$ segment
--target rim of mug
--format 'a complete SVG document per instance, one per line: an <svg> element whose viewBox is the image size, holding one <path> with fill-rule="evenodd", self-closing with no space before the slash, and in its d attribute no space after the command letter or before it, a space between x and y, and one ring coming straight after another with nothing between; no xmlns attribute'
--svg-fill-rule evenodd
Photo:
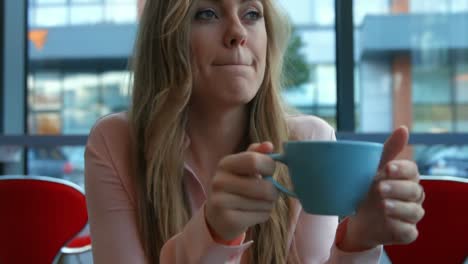
<svg viewBox="0 0 468 264"><path fill-rule="evenodd" d="M303 143L317 145L328 144L332 143L338 145L349 145L364 146L377 147L382 148L383 144L382 143L367 141L347 140L339 140L313 141L307 141L302 140L298 141L290 141L284 142L284 145L288 145L305 144Z"/></svg>

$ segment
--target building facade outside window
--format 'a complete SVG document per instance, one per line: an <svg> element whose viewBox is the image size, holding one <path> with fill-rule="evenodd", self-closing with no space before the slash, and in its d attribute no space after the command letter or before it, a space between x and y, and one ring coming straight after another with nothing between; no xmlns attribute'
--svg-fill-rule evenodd
<svg viewBox="0 0 468 264"><path fill-rule="evenodd" d="M400 125L407 125L414 132L468 132L468 38L459 33L460 25L468 22L468 4L456 0L446 1L409 0L405 1L383 0L354 0L355 78L356 132L388 132ZM131 53L137 26L137 18L142 6L142 1L132 0L29 0L29 49L28 102L28 133L32 135L87 135L94 122L102 115L127 109L129 100L130 76L128 69L128 58ZM300 77L293 80L285 88L283 94L286 102L305 113L317 115L336 127L336 107L337 97L335 43L335 0L280 0L294 28L287 63L293 71L291 75ZM56 166L59 175L82 184L84 147L63 147L58 149L65 162ZM451 167L444 157L432 160L434 148L417 146L408 149L406 155L419 161L420 168L427 168L423 173L432 173L436 168ZM464 162L464 155L468 152L464 147L449 148L437 147L437 153L448 153L449 160L454 155ZM39 151L30 150L30 164L41 159L50 159L31 153ZM457 165L455 175L468 177L468 171ZM41 174L39 170L30 169L30 173Z"/></svg>
<svg viewBox="0 0 468 264"><path fill-rule="evenodd" d="M64 27L74 25L88 25L104 23L115 24L129 24L136 23L137 17L136 0L29 0L28 13L29 25L33 27Z"/></svg>
<svg viewBox="0 0 468 264"><path fill-rule="evenodd" d="M354 0L355 16L356 76L356 95L359 99L356 118L358 122L357 130L361 132L382 132L389 131L401 125L407 125L413 132L426 133L467 133L467 106L466 93L468 69L468 38L460 31L468 25L468 4L463 1L398 0L373 1L375 6L365 10L363 1ZM416 159L422 174L436 174L468 177L468 148L464 146L414 146L406 150L405 157Z"/></svg>

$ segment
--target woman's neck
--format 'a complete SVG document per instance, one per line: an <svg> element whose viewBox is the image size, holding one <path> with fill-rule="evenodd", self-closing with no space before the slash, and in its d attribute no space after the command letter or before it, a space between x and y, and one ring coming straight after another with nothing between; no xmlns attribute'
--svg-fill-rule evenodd
<svg viewBox="0 0 468 264"><path fill-rule="evenodd" d="M199 108L191 107L189 113L187 133L190 140L189 155L189 161L194 168L205 173L213 173L220 159L227 155L246 149L248 143L247 139L248 117L248 108L246 106L222 111L217 111Z"/></svg>

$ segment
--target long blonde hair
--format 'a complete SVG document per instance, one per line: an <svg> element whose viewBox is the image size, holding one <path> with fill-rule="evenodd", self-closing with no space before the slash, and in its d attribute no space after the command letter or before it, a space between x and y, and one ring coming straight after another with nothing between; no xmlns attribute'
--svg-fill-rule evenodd
<svg viewBox="0 0 468 264"><path fill-rule="evenodd" d="M138 205L137 217L139 226L139 234L148 260L152 263L159 263L160 250L166 241L181 231L189 220L191 212L183 186L184 140L187 121L187 107L190 99L192 86L192 71L190 61L190 41L189 36L192 17L192 10L197 0L148 0L145 5L140 24L133 60L133 97L129 116L136 147L135 173L133 178ZM289 28L285 18L270 0L264 0L265 20L268 37L268 45L265 77L259 91L250 104L249 142L271 141L275 146L277 151L281 151L281 142L288 140L288 132L284 111L279 94L283 55L289 35ZM281 196L275 207L269 220L250 229L249 236L255 242L248 255L251 263L285 263L288 255L287 243L290 224L290 202L286 196ZM286 169L280 165L274 177L287 186L291 186Z"/></svg>

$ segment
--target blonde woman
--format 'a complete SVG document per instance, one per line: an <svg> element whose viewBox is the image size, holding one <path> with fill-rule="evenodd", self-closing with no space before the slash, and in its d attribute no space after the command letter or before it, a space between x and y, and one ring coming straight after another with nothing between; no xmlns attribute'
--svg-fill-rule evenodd
<svg viewBox="0 0 468 264"><path fill-rule="evenodd" d="M261 179L262 175L271 175L291 188L286 168L277 166L265 153L281 150L281 142L288 140L334 140L334 131L328 124L314 116L289 116L281 106L279 94L282 57L287 41L286 23L271 0L148 0L143 12L134 59L133 101L130 112L115 114L102 118L91 131L86 150L86 190L95 263L378 263L382 244L409 243L417 237L416 224L424 214L421 205L424 195L418 181L418 170L413 162L394 159L406 143L409 134L405 128L396 129L386 144L379 172L371 191L355 215L338 224L338 217L305 214L296 200L280 195L270 183Z"/></svg>

